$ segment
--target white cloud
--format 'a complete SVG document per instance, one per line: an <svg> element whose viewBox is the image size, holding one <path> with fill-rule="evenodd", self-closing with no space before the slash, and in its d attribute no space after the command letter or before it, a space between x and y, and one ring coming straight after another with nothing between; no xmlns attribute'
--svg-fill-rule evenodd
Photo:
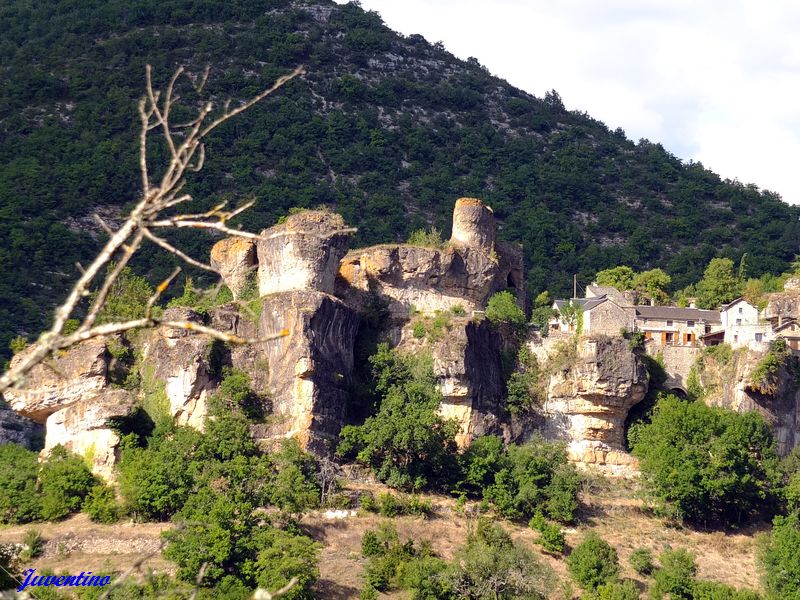
<svg viewBox="0 0 800 600"><path fill-rule="evenodd" d="M698 160L720 175L781 193L786 201L800 204L800 182L793 177L793 163L800 155L800 35L800 4L793 0L603 0L494 0L362 0L363 8L380 12L389 27L406 34L419 33L432 42L441 40L450 51L463 59L473 55L493 73L540 97L548 90L557 89L568 108L585 111L614 129L621 126L634 141L644 137L660 143L683 160Z"/></svg>

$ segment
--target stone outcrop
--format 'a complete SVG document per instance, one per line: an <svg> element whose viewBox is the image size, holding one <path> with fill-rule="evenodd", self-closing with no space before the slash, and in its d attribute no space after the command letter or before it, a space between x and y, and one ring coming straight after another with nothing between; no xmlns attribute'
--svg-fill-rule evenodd
<svg viewBox="0 0 800 600"><path fill-rule="evenodd" d="M44 426L20 415L8 407L0 399L0 445L11 443L20 445L30 449L41 448L41 442L44 438Z"/></svg>
<svg viewBox="0 0 800 600"><path fill-rule="evenodd" d="M226 238L216 243L212 248L210 258L210 263L220 274L224 282L232 292L234 300L239 299L250 278L255 284L256 270L256 246L253 240L245 238Z"/></svg>
<svg viewBox="0 0 800 600"><path fill-rule="evenodd" d="M461 199L457 203L454 215L454 238L441 249L406 245L382 245L350 251L340 263L336 294L352 306L360 306L371 293L388 299L391 315L398 319L407 319L412 309L427 313L449 310L458 305L469 312L483 310L490 296L496 292L510 288L514 289L520 302L524 302L522 279L522 261L520 248L511 244L494 244L494 218L490 209L474 199Z"/></svg>
<svg viewBox="0 0 800 600"><path fill-rule="evenodd" d="M136 398L130 392L120 389L107 389L102 392L72 404L52 414L47 418L45 444L43 455L47 455L56 445L62 445L68 450L84 457L92 466L92 472L107 480L114 480L114 468L119 458L119 446L121 439L111 425L113 419L127 417L132 413L136 405Z"/></svg>
<svg viewBox="0 0 800 600"><path fill-rule="evenodd" d="M699 372L699 381L706 391L703 401L710 406L718 406L739 412L758 411L772 427L777 443L778 454L784 456L800 443L800 382L792 372L790 361L796 361L795 357L788 357L786 362L779 367L775 377L776 384L774 393L765 394L751 386L751 374L758 364L764 357L765 353L742 348L735 351L727 364L721 364L712 356L704 356L703 367Z"/></svg>
<svg viewBox="0 0 800 600"><path fill-rule="evenodd" d="M347 250L350 236L340 215L321 211L304 211L287 218L285 222L262 232L262 238L257 243L259 296L265 296L276 292L311 290L332 294L339 261Z"/></svg>
<svg viewBox="0 0 800 600"><path fill-rule="evenodd" d="M109 357L106 347L106 340L102 338L94 338L64 352L60 352L53 360L37 366L29 372L21 387L7 390L4 394L5 399L13 410L37 423L44 424L48 416L67 406L98 393L108 385L108 367ZM30 346L12 358L12 367L25 358L35 347Z"/></svg>
<svg viewBox="0 0 800 600"><path fill-rule="evenodd" d="M628 348L627 341L622 338L584 338L578 341L576 357L549 378L548 398L544 407L545 424L544 429L545 438L567 440L570 460L584 464L627 466L634 462L624 449L624 423L629 410L644 398L647 390L647 373L645 365L639 356Z"/></svg>
<svg viewBox="0 0 800 600"><path fill-rule="evenodd" d="M162 327L147 333L141 345L142 357L142 368L145 376L155 381L163 383L169 404L169 412L178 425L187 425L202 430L207 411L207 400L218 384L212 377L212 349L213 340L207 335L180 329ZM202 321L200 315L187 308L172 308L165 311L164 318L168 320L198 322Z"/></svg>
<svg viewBox="0 0 800 600"><path fill-rule="evenodd" d="M440 413L444 418L456 420L460 428L455 440L462 449L469 445L476 437L492 434L502 434L503 401L505 390L501 360L502 337L485 321L475 322L468 318L452 317L448 332L434 341L415 338L411 322L402 328L402 336L398 347L402 352L415 353L421 351L429 351L433 360L433 372L443 397Z"/></svg>
<svg viewBox="0 0 800 600"><path fill-rule="evenodd" d="M61 353L50 363L35 367L28 375L22 387L8 390L4 394L11 407L19 414L45 426L45 434L43 456L47 456L53 447L60 444L90 461L94 473L105 478L111 478L116 463L120 439L113 429L111 419L128 416L134 409L135 399L130 393L112 386L109 377L109 368L112 358L107 348L109 343L120 344L119 338L94 338ZM14 360L21 360L31 348L17 355Z"/></svg>

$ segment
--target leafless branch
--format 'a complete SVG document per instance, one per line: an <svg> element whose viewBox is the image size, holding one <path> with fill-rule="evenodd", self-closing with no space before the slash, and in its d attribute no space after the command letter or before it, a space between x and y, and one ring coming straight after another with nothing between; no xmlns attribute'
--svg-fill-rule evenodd
<svg viewBox="0 0 800 600"><path fill-rule="evenodd" d="M197 111L196 117L181 125L172 125L169 120L180 98L176 87L185 73L182 67L174 72L164 90L154 89L151 66L147 65L145 75L145 93L138 103L140 129L138 141L141 196L123 224L114 232L100 218L96 217L109 238L92 262L84 269L63 303L56 309L54 321L50 329L42 334L32 350L0 377L0 392L19 383L30 370L56 352L91 338L144 327L165 326L195 331L232 343L255 343L286 335L286 331L266 339L249 340L194 323L181 321L164 321L152 315L153 308L163 292L178 274L177 270L159 286L148 302L145 316L139 319L96 325L97 321L115 283L145 238L192 266L213 271L210 266L193 258L151 231L157 228L187 228L215 230L228 235L259 239L258 235L228 226L229 221L253 204L251 202L231 211L224 211L224 204L202 214L171 216L165 214L168 209L191 200L191 196L181 192L185 183L184 174L201 170L206 157L203 139L220 125L274 93L292 79L305 73L302 66L281 77L271 86L232 110L225 104L221 113L214 117L214 104L205 100ZM148 137L156 130L160 130L169 150L169 160L159 182L151 181L148 165L147 149ZM83 299L93 295L91 304L75 332L63 334L65 322L80 313ZM196 82L187 77L198 95L203 92L210 72L207 68ZM106 268L113 260L114 265L110 270Z"/></svg>

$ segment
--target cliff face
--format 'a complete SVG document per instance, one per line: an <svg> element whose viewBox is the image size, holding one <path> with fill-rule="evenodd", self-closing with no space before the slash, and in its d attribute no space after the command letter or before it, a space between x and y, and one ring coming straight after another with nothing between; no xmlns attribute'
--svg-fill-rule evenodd
<svg viewBox="0 0 800 600"><path fill-rule="evenodd" d="M13 390L6 395L16 411L46 426L45 453L59 443L92 459L96 473L110 478L120 441L111 424L129 415L153 394L176 424L203 428L209 398L218 387L225 365L241 369L250 376L252 387L265 398L268 417L252 427L254 436L266 445L291 435L316 454L330 454L345 421L354 366L354 347L362 312L376 301L389 307L388 317L381 323L382 336L403 352L429 351L443 400L439 413L459 423L458 444L464 448L480 435L494 434L515 440L540 427L548 437L567 440L573 461L595 464L628 464L623 448L623 425L628 409L644 396L647 384L644 365L621 338L580 340L574 360L553 370L548 382L548 400L541 413L513 424L504 404L506 394L503 356L517 346L480 315L492 293L509 288L524 303L521 253L518 247L496 241L493 212L480 201L466 198L455 203L452 240L438 249L394 244L346 252L350 233L341 217L324 211L308 211L290 216L283 223L263 231L256 244L246 240L222 240L213 246L211 260L237 300L201 315L185 307L165 310L165 319L207 323L218 330L261 341L230 347L196 331L162 328L133 335L133 352L146 390L133 394L113 384L114 359L109 344L130 344L120 339L88 341L34 371L25 390ZM419 335L420 320L440 323L438 332ZM544 343L534 353L548 355Z"/></svg>
<svg viewBox="0 0 800 600"><path fill-rule="evenodd" d="M723 363L712 357L704 356L703 367L699 373L700 382L706 392L703 399L709 405L722 407L741 412L754 410L760 412L772 426L778 445L779 454L784 456L800 443L800 412L797 407L800 402L800 383L797 379L796 370L791 364L796 358L789 356L779 368L774 377L774 389L766 393L752 384L752 373L766 354L742 348L734 351L731 358Z"/></svg>
<svg viewBox="0 0 800 600"><path fill-rule="evenodd" d="M638 355L631 351L623 338L580 339L573 360L550 376L548 387L548 398L543 409L545 437L567 441L569 458L577 463L626 466L634 463L624 448L624 422L630 408L644 398L648 384L645 364Z"/></svg>

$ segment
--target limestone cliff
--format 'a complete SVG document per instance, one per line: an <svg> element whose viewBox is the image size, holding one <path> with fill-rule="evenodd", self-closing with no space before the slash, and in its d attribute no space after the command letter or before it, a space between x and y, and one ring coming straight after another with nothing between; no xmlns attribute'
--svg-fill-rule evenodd
<svg viewBox="0 0 800 600"><path fill-rule="evenodd" d="M634 463L624 447L624 422L630 408L642 400L646 393L648 384L646 367L640 356L629 349L627 341L621 337L580 338L573 357L569 357L549 378L546 403L543 408L545 438L567 440L569 458L577 463L626 466Z"/></svg>
<svg viewBox="0 0 800 600"><path fill-rule="evenodd" d="M453 234L450 241L441 248L433 248L405 245L382 245L350 251L341 262L335 293L353 306L359 306L368 293L376 294L388 299L390 312L395 318L404 319L414 310L430 313L449 310L458 305L468 312L482 310L493 293L510 288L516 292L520 303L524 303L521 251L516 245L495 243L494 219L491 209L477 200L462 198L457 201L453 219Z"/></svg>
<svg viewBox="0 0 800 600"><path fill-rule="evenodd" d="M709 405L722 407L741 412L754 410L760 412L772 426L778 445L778 453L784 456L800 443L800 412L797 407L800 402L800 382L797 378L796 357L788 356L774 375L774 388L768 391L753 385L752 379L753 371L767 353L741 348L732 352L729 358L724 356L720 358L710 354L705 354L702 361L695 367L699 382L703 388L703 400Z"/></svg>
<svg viewBox="0 0 800 600"><path fill-rule="evenodd" d="M418 319L407 322L401 330L401 337L398 347L402 352L414 353L422 351L429 351L433 360L433 372L444 399L439 414L448 419L455 419L460 426L456 441L461 448L466 447L478 436L492 434L502 434L505 388L501 360L502 338L485 320L476 322L469 318L450 316L439 335L414 336L414 325L422 321Z"/></svg>

